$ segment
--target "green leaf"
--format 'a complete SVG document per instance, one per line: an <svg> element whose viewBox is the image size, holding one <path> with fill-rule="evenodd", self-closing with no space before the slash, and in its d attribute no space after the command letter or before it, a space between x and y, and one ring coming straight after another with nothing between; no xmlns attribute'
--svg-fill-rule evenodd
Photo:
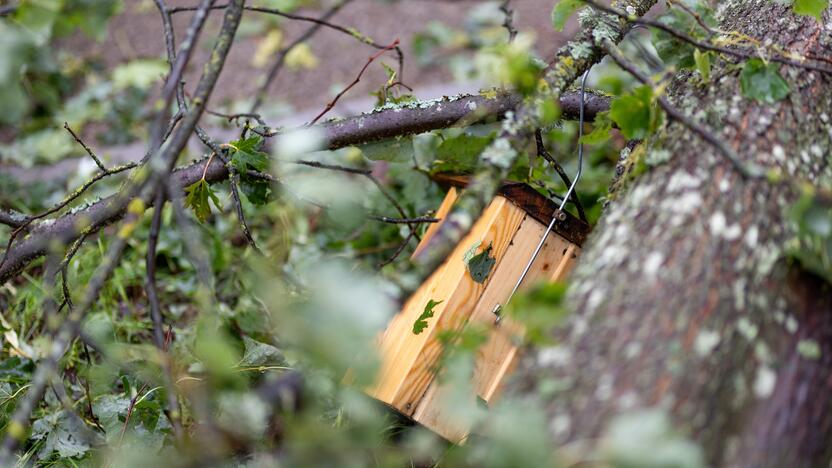
<svg viewBox="0 0 832 468"><path fill-rule="evenodd" d="M241 175L240 180L240 188L250 202L255 205L263 205L269 202L273 194L269 181Z"/></svg>
<svg viewBox="0 0 832 468"><path fill-rule="evenodd" d="M696 48L688 42L682 41L661 30L655 30L652 37L652 41L658 55L667 66L671 65L681 68L692 68L696 65L695 56ZM705 41L709 40L708 32L696 21L694 17L682 9L672 8L659 17L658 21L676 31L682 31L694 38ZM688 7L694 11L705 24L712 28L718 24L714 16L713 11L705 2L684 0Z"/></svg>
<svg viewBox="0 0 832 468"><path fill-rule="evenodd" d="M568 309L564 302L568 285L563 282L552 283L548 282L534 284L531 288L519 292L508 305L504 313L513 320L523 325L525 332L524 338L527 342L540 345L551 344L552 338L550 334L553 327L561 323L568 314Z"/></svg>
<svg viewBox="0 0 832 468"><path fill-rule="evenodd" d="M711 62L710 58L711 52L703 52L698 49L694 50L694 58L697 69L705 82L710 80Z"/></svg>
<svg viewBox="0 0 832 468"><path fill-rule="evenodd" d="M46 459L55 451L61 457L69 458L81 456L91 449L92 445L100 441L98 434L87 427L79 417L64 410L55 412L33 422L31 439L43 440L43 444L38 454L38 459Z"/></svg>
<svg viewBox="0 0 832 468"><path fill-rule="evenodd" d="M747 61L744 66L740 76L740 81L742 93L745 97L751 98L764 103L772 104L785 98L790 92L789 84L782 78L778 71L779 65L772 63L767 64L760 59L755 58Z"/></svg>
<svg viewBox="0 0 832 468"><path fill-rule="evenodd" d="M48 0L25 0L20 2L14 15L16 22L38 37L43 42L47 42L51 34L53 25L63 6L62 1Z"/></svg>
<svg viewBox="0 0 832 468"><path fill-rule="evenodd" d="M386 84L387 87L392 86L396 82L397 72L393 68L386 64L387 63L382 62L381 64L386 73L388 78Z"/></svg>
<svg viewBox="0 0 832 468"><path fill-rule="evenodd" d="M608 111L600 112L596 115L593 125L594 127L591 133L583 135L582 140L583 144L597 145L601 144L609 140L613 122L610 117Z"/></svg>
<svg viewBox="0 0 832 468"><path fill-rule="evenodd" d="M563 31L565 25L574 12L584 3L580 0L560 0L554 7L551 14L551 18L553 26L556 31Z"/></svg>
<svg viewBox="0 0 832 468"><path fill-rule="evenodd" d="M812 191L808 191L795 203L791 209L790 215L797 228L797 236L787 243L787 251L791 257L799 261L802 267L814 273L832 283L832 209L827 202L818 199Z"/></svg>
<svg viewBox="0 0 832 468"><path fill-rule="evenodd" d="M114 89L121 90L130 87L134 87L143 90L150 88L154 83L162 81L168 72L169 68L166 62L160 59L138 59L122 65L117 66L113 71L112 77Z"/></svg>
<svg viewBox="0 0 832 468"><path fill-rule="evenodd" d="M221 209L218 198L213 191L208 183L202 179L185 188L186 194L185 207L193 209L195 215L201 222L205 222L211 213L209 197L217 209Z"/></svg>
<svg viewBox="0 0 832 468"><path fill-rule="evenodd" d="M260 342L250 338L244 335L243 340L245 347L244 354L240 363L241 366L285 365L286 363L285 357L279 349L269 344Z"/></svg>
<svg viewBox="0 0 832 468"><path fill-rule="evenodd" d="M436 158L432 168L432 172L439 173L443 172L464 173L470 173L475 169L480 155L483 151L493 139L493 136L482 137L463 133L455 137L445 139L436 149Z"/></svg>
<svg viewBox="0 0 832 468"><path fill-rule="evenodd" d="M822 13L829 5L829 0L795 0L793 7L795 13L801 15L815 17L818 21L822 21Z"/></svg>
<svg viewBox="0 0 832 468"><path fill-rule="evenodd" d="M54 34L60 36L68 35L78 29L88 36L100 41L107 37L107 23L110 17L121 11L122 7L122 0L64 0L65 5L61 15L57 19L54 26Z"/></svg>
<svg viewBox="0 0 832 468"><path fill-rule="evenodd" d="M423 312L416 320L413 325L413 333L418 335L428 327L427 319L434 317L434 307L442 303L444 301L435 301L431 298L426 305Z"/></svg>
<svg viewBox="0 0 832 468"><path fill-rule="evenodd" d="M610 116L627 139L641 139L653 132L658 128L661 122L661 114L654 103L652 89L648 86L642 86L637 88L631 93L616 98L611 105Z"/></svg>
<svg viewBox="0 0 832 468"><path fill-rule="evenodd" d="M268 168L269 162L268 154L260 150L263 139L258 135L254 135L247 138L229 142L231 162L239 174L245 174L247 170L252 169L258 171L262 171Z"/></svg>
<svg viewBox="0 0 832 468"><path fill-rule="evenodd" d="M397 138L392 140L368 144L361 146L361 150L366 158L373 161L406 162L411 160L414 153L413 146L411 138Z"/></svg>
<svg viewBox="0 0 832 468"><path fill-rule="evenodd" d="M489 246L478 254L470 258L466 263L470 275L474 281L481 284L484 283L496 262L496 259L490 255L493 248L492 244L489 244Z"/></svg>

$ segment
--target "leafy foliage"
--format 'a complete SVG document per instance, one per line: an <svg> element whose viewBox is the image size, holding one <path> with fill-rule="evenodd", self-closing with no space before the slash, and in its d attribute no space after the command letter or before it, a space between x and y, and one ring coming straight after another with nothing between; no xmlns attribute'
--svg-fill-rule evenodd
<svg viewBox="0 0 832 468"><path fill-rule="evenodd" d="M662 115L655 102L652 89L648 86L640 86L632 92L619 97L613 100L610 110L610 117L617 125L623 135L629 139L641 139L654 132L661 125Z"/></svg>
<svg viewBox="0 0 832 468"><path fill-rule="evenodd" d="M791 209L791 217L797 228L797 237L788 243L788 251L803 267L832 283L832 207L816 196L813 190L807 190Z"/></svg>
<svg viewBox="0 0 832 468"><path fill-rule="evenodd" d="M221 210L218 198L209 184L203 179L200 180L185 188L186 193L185 206L192 209L197 218L204 223L211 214L211 208L209 203L209 199L213 202L214 206Z"/></svg>
<svg viewBox="0 0 832 468"><path fill-rule="evenodd" d="M4 104L4 112L0 114L0 123L9 124L19 122L22 117L43 107L52 110L57 106L68 90L65 82L62 82L56 55L49 42L54 37L65 36L79 29L87 35L101 39L106 35L106 21L122 7L119 0L31 0L21 2L15 9L10 21L0 21L0 34L3 38L0 49L0 99ZM24 81L29 85L25 88L21 85Z"/></svg>
<svg viewBox="0 0 832 468"><path fill-rule="evenodd" d="M458 136L447 138L435 149L435 157L431 170L436 173L448 172L457 173L464 173L471 172L475 167L481 153L488 145L493 140L493 136L480 136L461 133Z"/></svg>
<svg viewBox="0 0 832 468"><path fill-rule="evenodd" d="M822 21L822 14L829 6L829 0L794 0L793 7L795 13L802 15L811 16L815 17L818 21Z"/></svg>
<svg viewBox="0 0 832 468"><path fill-rule="evenodd" d="M698 49L694 50L694 59L696 68L699 72L701 77L702 77L703 81L710 81L711 71L711 52L704 52Z"/></svg>
<svg viewBox="0 0 832 468"><path fill-rule="evenodd" d="M653 43L659 56L665 64L675 66L679 68L694 68L697 64L695 56L696 48L688 42L682 41L663 31L656 29L653 33ZM659 18L662 23L676 30L687 34L695 39L707 41L707 31L690 15L682 9L672 8ZM684 1L709 27L715 27L716 23L711 9L704 1Z"/></svg>
<svg viewBox="0 0 832 468"><path fill-rule="evenodd" d="M234 212L214 212L212 222L198 227L195 240L183 238L168 206L163 211L163 226L155 261L168 345L164 353L150 344L154 325L144 290L148 216L142 218L128 241L128 249L84 324L85 336L98 346L88 352L81 341L71 343L61 363L63 385L71 400L71 412L50 391L33 413L33 433L22 445L22 463L49 465L187 465L206 452L227 464L306 466L410 466L551 466L559 462L550 445L549 426L538 403L507 400L487 408L470 396L475 357L489 331L474 324L454 333L439 333L446 350L439 376L452 390L446 400L455 420L476 422L483 432L461 447L450 447L419 427L404 427L363 396L359 389L373 383L379 367L373 340L399 306L392 299L413 279L403 260L378 268L410 234L409 226L367 222L366 214L392 214L391 202L368 178L284 163L296 157L371 171L408 216L431 215L444 193L428 176L436 172L470 173L501 124L488 122L463 129L448 129L340 151L318 151L308 133L277 139L272 162L262 138L255 135L230 142L227 149L247 201L241 206L265 255L254 255L241 238ZM147 93L167 70L163 61L142 58L104 71L55 59L49 45L14 22L0 21L0 28L10 31L0 62L0 97L21 124L13 143L0 148L2 156L26 164L79 154L59 125L65 120L78 129L92 123L101 143L123 143L146 134ZM530 36L522 34L509 45L498 1L473 5L469 17L458 30L432 22L411 44L420 63L447 67L454 77L511 87L526 96L537 90L543 67ZM586 136L584 174L577 189L592 222L597 220L622 140L612 122L626 135L647 135L661 124L651 90L636 88L618 69L595 68L599 86L618 96L615 112L600 114ZM42 315L45 285L34 277L0 287L4 337L0 365L0 422L4 427L32 379L32 370L51 344ZM696 466L698 452L653 417L640 415L630 429L646 421L649 429L610 431L609 453L598 454L603 463L642 466L668 460L681 466ZM28 13L27 28L49 30L52 38L71 28L106 33L104 19L118 1L21 1L20 6L45 5L38 15ZM551 344L548 331L566 316L565 285L541 285L516 297L507 312L527 329L530 342ZM570 174L576 172L577 123L557 121L557 107L549 101L538 108L545 145ZM76 303L111 242L106 232L90 238L68 265L69 293ZM547 197L565 188L548 163L528 149L510 170L511 179L530 182ZM240 34L268 33L252 59L260 67L282 46L282 22L271 15L247 15ZM228 195L228 184L201 181L187 188L186 204L203 223ZM0 173L10 206L43 206L62 195L66 187L20 188ZM464 261L474 281L485 282L496 264L490 246L478 254L479 243ZM166 363L170 366L186 443L177 440L168 406ZM286 58L289 68L310 69L322 63L304 43ZM195 241L207 258L211 285L200 284L187 244ZM388 90L401 77L388 65L380 99L386 103L411 99ZM273 162L281 177L279 199L274 185L244 174L249 170L267 170ZM427 330L440 302L429 300L412 330L415 335ZM563 25L580 3L564 0L556 6L552 21ZM308 3L301 0L266 0L260 4L289 12ZM693 61L706 81L712 55L693 52ZM302 372L307 386L296 392L286 390L293 371ZM637 456L645 440L659 448L657 456ZM21 73L33 87L19 86Z"/></svg>
<svg viewBox="0 0 832 468"><path fill-rule="evenodd" d="M265 170L269 164L269 158L267 154L260 150L263 143L262 137L258 135L253 135L246 138L233 141L228 144L231 150L230 155L232 164L238 172L243 174L250 169L261 171Z"/></svg>
<svg viewBox="0 0 832 468"><path fill-rule="evenodd" d="M583 6L583 2L579 0L558 0L552 10L551 17L553 26L556 31L563 31L567 21L579 7Z"/></svg>
<svg viewBox="0 0 832 468"><path fill-rule="evenodd" d="M747 61L744 66L740 75L740 82L743 95L761 102L772 104L785 98L790 92L789 84L779 75L779 65L775 63L765 63L763 60L754 58Z"/></svg>

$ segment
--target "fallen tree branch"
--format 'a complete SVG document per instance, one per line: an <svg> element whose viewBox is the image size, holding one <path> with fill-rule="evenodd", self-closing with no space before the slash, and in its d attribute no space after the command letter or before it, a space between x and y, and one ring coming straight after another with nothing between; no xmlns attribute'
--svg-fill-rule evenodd
<svg viewBox="0 0 832 468"><path fill-rule="evenodd" d="M322 130L327 148L334 149L464 124L468 125L502 117L522 101L518 95L495 91L479 95L466 95L412 103L396 107L391 106L345 119L321 123L313 127ZM6 260L0 268L0 285L13 277L31 262L44 254L50 241L57 240L65 244L72 242L82 234L92 234L124 216L126 204L120 204L118 209L111 209L111 205L120 194L115 194L101 200L45 223L32 224L29 235L12 245L5 254ZM214 159L208 165L204 159L176 170L171 174L173 186L183 188L201 179L204 171L206 180L210 183L226 180L228 176L227 168L221 161ZM587 93L585 108L587 119L609 108L609 98L599 94ZM578 115L579 93L566 93L559 98L562 117L568 120ZM0 222L10 225L20 225L19 218L14 212L0 212Z"/></svg>

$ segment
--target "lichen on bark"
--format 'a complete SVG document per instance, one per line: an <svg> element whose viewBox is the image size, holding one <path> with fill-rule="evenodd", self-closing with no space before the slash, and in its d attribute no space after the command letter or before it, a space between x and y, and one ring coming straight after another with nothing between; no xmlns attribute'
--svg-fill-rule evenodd
<svg viewBox="0 0 832 468"><path fill-rule="evenodd" d="M760 180L743 180L715 150L678 123L670 123L643 151L642 158L666 151L670 158L633 179L625 190L620 188L591 238L573 275L568 301L574 310L567 324L555 332L561 354L569 359L548 360L551 350L531 350L522 361L513 394L539 396L540 385L558 381L560 390L543 396L554 443L597 439L615 416L631 409L659 407L670 414L677 428L700 444L709 464L717 466L828 466L832 453L832 316L832 287L790 265L783 256L783 244L795 234L786 214L797 195L784 186ZM689 116L707 125L746 161L781 170L785 174L812 181L831 178L832 127L821 116L832 115L832 77L785 66L780 71L792 86L788 98L771 106L741 98L737 72L721 61L713 70L717 80L703 86L687 72L678 72L669 90L669 99ZM739 31L761 41L771 41L790 52L828 55L832 43L832 13L825 11L823 23L793 14L789 6L773 2L723 1L718 10L722 29Z"/></svg>

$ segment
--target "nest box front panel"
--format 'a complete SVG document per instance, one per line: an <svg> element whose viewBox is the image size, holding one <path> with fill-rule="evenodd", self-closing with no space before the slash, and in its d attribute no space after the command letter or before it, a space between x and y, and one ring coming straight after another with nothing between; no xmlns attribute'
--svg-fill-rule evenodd
<svg viewBox="0 0 832 468"><path fill-rule="evenodd" d="M525 216L502 261L494 270L491 282L479 299L469 321L487 323L493 327L487 342L479 349L475 364L473 385L476 395L489 404L495 401L516 364L523 332L522 327L507 317L502 318L498 327L495 323L494 307L498 304L505 304L517 279L521 276L524 268L545 231L546 227L530 216ZM460 442L466 438L470 428L448 417L446 389L439 379L434 379L420 402L412 418L452 442ZM522 284L521 289L540 280L558 281L564 278L576 260L580 248L554 233L550 233L538 256L532 264Z"/></svg>
<svg viewBox="0 0 832 468"><path fill-rule="evenodd" d="M506 316L496 325L495 305L504 305L546 231L546 225L555 212L552 202L523 184L507 184L484 211L469 233L446 260L412 295L379 338L378 347L382 363L376 385L366 392L452 442L462 442L471 431L464 422L453 420L445 403L448 390L436 376L443 348L440 334L458 331L471 322L488 324L491 328L487 341L478 351L472 385L476 395L490 405L497 397L516 363L524 329ZM523 281L521 288L541 279L555 281L563 279L574 264L580 249L579 244L588 232L588 226L568 214L548 236ZM435 215L442 220L446 218L457 198L457 190L452 187ZM423 250L442 222L430 225L413 255ZM478 267L472 266L474 253L479 256Z"/></svg>
<svg viewBox="0 0 832 468"><path fill-rule="evenodd" d="M435 375L435 370L442 352L442 345L439 338L440 332L459 330L469 319L480 297L491 282L492 273L481 284L475 281L467 269L464 257L473 246L479 246L479 250L490 248L490 254L496 262L494 268L501 264L510 243L525 216L523 211L503 197L497 197L489 205L464 239L457 246L442 266L433 273L406 302L401 312L393 319L380 339L379 350L382 362L376 386L368 391L370 395L392 406L407 416L412 415ZM414 323L425 311L429 301L437 302L432 311L434 315L427 319L427 327L419 333L414 333Z"/></svg>

